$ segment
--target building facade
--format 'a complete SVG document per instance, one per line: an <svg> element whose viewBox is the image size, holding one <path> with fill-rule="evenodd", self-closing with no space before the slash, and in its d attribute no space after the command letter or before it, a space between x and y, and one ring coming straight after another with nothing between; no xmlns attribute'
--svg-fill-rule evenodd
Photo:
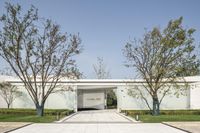
<svg viewBox="0 0 200 133"><path fill-rule="evenodd" d="M66 87L70 86L70 90L50 94L45 104L45 108L54 109L71 109L76 111L80 108L85 108L106 109L106 92L111 89L116 93L117 99L117 110L142 110L149 109L145 103L142 99L138 98L132 96L128 93L130 89L134 89L134 86L139 86L142 90L142 86L145 82L142 80L113 79L103 79L99 80L95 79L88 79L70 80L64 79L59 82L59 86ZM169 110L184 109L200 109L200 76L195 76L191 77L186 77L184 81L188 83L189 87L185 92L185 95L181 95L178 97L173 94L167 95L163 100L160 106L161 109ZM12 103L11 108L36 108L28 93L24 87L22 82L18 79L13 77L7 76L0 76L0 82L9 82L12 84L17 86L22 93L22 96L18 98ZM7 108L6 104L0 95L0 108ZM177 81L180 86L183 85L183 81ZM151 101L151 98L150 96L146 95L148 100ZM55 88L59 90L59 87Z"/></svg>

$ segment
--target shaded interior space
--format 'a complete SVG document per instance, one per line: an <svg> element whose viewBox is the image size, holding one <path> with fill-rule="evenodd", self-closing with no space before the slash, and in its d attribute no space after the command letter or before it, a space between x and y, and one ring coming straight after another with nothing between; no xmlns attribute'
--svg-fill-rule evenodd
<svg viewBox="0 0 200 133"><path fill-rule="evenodd" d="M111 109L116 109L117 107L117 102L116 87L110 86L80 86L78 87L77 96L77 101L78 111L96 110Z"/></svg>
<svg viewBox="0 0 200 133"><path fill-rule="evenodd" d="M100 109L92 108L78 108L78 111L90 111L94 110L98 110Z"/></svg>
<svg viewBox="0 0 200 133"><path fill-rule="evenodd" d="M117 109L117 98L116 89L111 89L107 90L105 96L106 94L106 109Z"/></svg>

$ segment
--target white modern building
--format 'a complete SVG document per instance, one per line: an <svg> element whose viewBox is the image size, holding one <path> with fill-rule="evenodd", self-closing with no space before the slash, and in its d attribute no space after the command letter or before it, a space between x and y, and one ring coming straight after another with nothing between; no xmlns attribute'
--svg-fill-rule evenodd
<svg viewBox="0 0 200 133"><path fill-rule="evenodd" d="M110 89L114 89L116 93L117 97L117 110L141 110L148 109L145 103L142 99L133 97L128 94L128 90L134 86L140 86L145 83L143 80L118 79L101 79L103 80L95 79L88 79L70 80L64 79L59 82L59 85L66 87L70 86L72 89L68 91L55 93L51 94L48 98L45 104L45 108L54 109L72 109L76 111L80 108L89 108L104 109L106 102L106 91ZM177 81L178 84L182 85L185 80L188 84L190 89L185 90L185 94L178 97L172 94L168 95L164 98L160 108L163 109L175 110L176 109L200 109L200 76L193 76L191 77L186 77L184 81ZM15 100L11 106L11 108L35 108L34 104L31 99L20 80L16 78L8 76L0 76L0 82L9 82L14 85L18 86L19 90L23 92L23 95ZM0 108L6 108L6 104L0 95ZM150 99L150 97L146 96Z"/></svg>

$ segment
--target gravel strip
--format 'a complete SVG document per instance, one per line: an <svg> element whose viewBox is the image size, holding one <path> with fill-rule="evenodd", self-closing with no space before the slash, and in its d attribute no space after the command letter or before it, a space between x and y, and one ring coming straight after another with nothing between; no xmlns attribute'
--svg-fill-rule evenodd
<svg viewBox="0 0 200 133"><path fill-rule="evenodd" d="M200 133L200 122L164 122L162 123L176 128L177 128L187 131L191 133Z"/></svg>
<svg viewBox="0 0 200 133"><path fill-rule="evenodd" d="M15 129L19 129L20 128L31 124L32 123L18 122L0 122L0 133L3 133L15 130Z"/></svg>

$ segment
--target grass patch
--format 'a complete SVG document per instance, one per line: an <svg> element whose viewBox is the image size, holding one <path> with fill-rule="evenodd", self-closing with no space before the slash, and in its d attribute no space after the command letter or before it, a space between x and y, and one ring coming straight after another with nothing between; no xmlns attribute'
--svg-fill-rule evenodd
<svg viewBox="0 0 200 133"><path fill-rule="evenodd" d="M0 109L0 122L26 122L43 123L47 123L52 122L57 120L57 116L59 113L59 118L62 118L73 113L73 111L64 109L45 109L43 118L36 115L36 111L33 109Z"/></svg>
<svg viewBox="0 0 200 133"><path fill-rule="evenodd" d="M163 122L167 122L171 121L169 122L178 121L200 121L200 115L161 115L157 116L147 115L140 115L142 116L138 116L140 117L140 121L147 123L158 123ZM136 116L131 116L134 117Z"/></svg>
<svg viewBox="0 0 200 133"><path fill-rule="evenodd" d="M51 122L56 121L56 116L50 115L48 115L41 117L34 115L18 115L14 114L16 115L7 114L3 114L3 116L1 113L0 117L0 121L3 122L27 122L42 123L47 123Z"/></svg>
<svg viewBox="0 0 200 133"><path fill-rule="evenodd" d="M163 115L200 115L200 110L160 110L160 114ZM122 110L122 112L128 115L137 115L135 114L142 115L148 115L152 113L148 110Z"/></svg>
<svg viewBox="0 0 200 133"><path fill-rule="evenodd" d="M131 117L135 118L136 115L140 115L139 116L140 121L147 123L158 123L163 122L184 121L200 121L200 110L160 110L160 115L158 116L152 116L150 111L148 110L123 110L122 112Z"/></svg>

